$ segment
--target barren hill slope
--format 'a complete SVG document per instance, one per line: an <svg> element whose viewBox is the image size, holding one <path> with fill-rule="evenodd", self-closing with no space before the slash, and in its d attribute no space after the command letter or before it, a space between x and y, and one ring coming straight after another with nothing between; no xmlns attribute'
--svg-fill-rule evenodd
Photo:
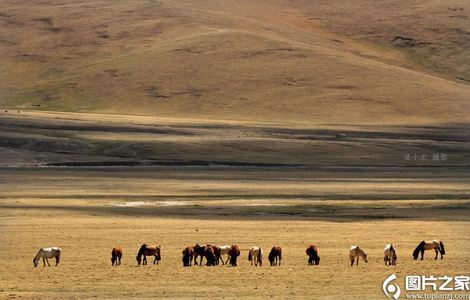
<svg viewBox="0 0 470 300"><path fill-rule="evenodd" d="M110 113L205 119L284 121L302 121L315 123L370 124L465 123L470 120L470 86L463 80L453 80L448 78L466 78L466 66L460 59L466 55L462 48L442 39L444 46L454 50L456 58L443 61L448 67L445 72L439 67L426 69L409 57L428 59L423 52L385 44L385 33L367 39L362 33L367 26L385 30L396 15L411 8L413 3L403 3L395 7L385 0L380 7L376 1L361 1L360 5L345 5L348 16L340 13L343 1L254 1L213 1L177 0L145 1L65 0L60 1L0 1L0 107L11 108ZM420 8L421 13L432 12L440 7L438 0ZM447 5L459 11L448 11L466 17L466 7ZM427 20L430 27L441 15L433 14ZM365 6L374 14L368 22ZM414 25L424 29L423 19ZM457 36L466 37L465 28ZM413 25L405 22L395 28Z"/></svg>

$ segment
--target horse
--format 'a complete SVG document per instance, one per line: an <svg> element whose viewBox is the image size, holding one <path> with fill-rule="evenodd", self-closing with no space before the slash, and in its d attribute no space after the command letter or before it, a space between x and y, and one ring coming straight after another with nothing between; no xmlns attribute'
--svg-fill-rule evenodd
<svg viewBox="0 0 470 300"><path fill-rule="evenodd" d="M42 257L43 262L43 266L46 267L46 261L48 265L50 268L50 265L48 259L51 258L55 258L56 262L56 266L59 264L60 260L61 253L61 249L57 247L51 247L47 248L40 248L33 260L34 267L37 267L39 261Z"/></svg>
<svg viewBox="0 0 470 300"><path fill-rule="evenodd" d="M270 252L268 256L269 261L271 266L281 265L282 253L282 248L278 246L279 247L273 247Z"/></svg>
<svg viewBox="0 0 470 300"><path fill-rule="evenodd" d="M190 267L194 256L195 254L194 247L190 246L188 246L182 250L182 258L183 266L185 267L189 266Z"/></svg>
<svg viewBox="0 0 470 300"><path fill-rule="evenodd" d="M314 245L311 245L306 249L306 253L308 257L308 265L319 265L320 260L319 251L318 247Z"/></svg>
<svg viewBox="0 0 470 300"><path fill-rule="evenodd" d="M237 259L240 254L240 247L237 245L232 245L230 248L229 253L230 261L230 265L233 266L237 266Z"/></svg>
<svg viewBox="0 0 470 300"><path fill-rule="evenodd" d="M213 248L215 259L215 265L219 265L219 261L221 256L221 248L219 246L215 245L208 245L206 246L211 246Z"/></svg>
<svg viewBox="0 0 470 300"><path fill-rule="evenodd" d="M418 257L419 253L421 253L421 260L425 259L424 258L424 254L425 250L429 250L434 249L435 251L435 259L439 258L438 257L438 253L442 254L441 255L441 259L443 259L443 255L445 255L445 251L444 244L440 241L436 240L430 241L426 241L422 240L413 252L413 257L415 261Z"/></svg>
<svg viewBox="0 0 470 300"><path fill-rule="evenodd" d="M118 246L117 246L113 248L111 254L112 255L111 260L113 266L116 265L121 265L122 252L122 248Z"/></svg>
<svg viewBox="0 0 470 300"><path fill-rule="evenodd" d="M368 262L367 258L367 254L358 246L351 246L350 249L349 253L349 257L351 261L351 266L353 266L356 257L357 259L356 265L358 265L359 259L359 257L363 257L362 258L366 264Z"/></svg>
<svg viewBox="0 0 470 300"><path fill-rule="evenodd" d="M193 247L194 251L194 265L198 265L197 260L198 257L200 257L200 260L199 265L202 265L202 261L205 256L205 247L207 246L202 246L198 244L197 244Z"/></svg>
<svg viewBox="0 0 470 300"><path fill-rule="evenodd" d="M222 245L224 246L219 246L220 250L220 258L218 258L222 261L223 265L227 264L230 258L229 252L231 247L232 246L226 245ZM226 254L227 258L224 263L224 259L221 257Z"/></svg>
<svg viewBox="0 0 470 300"><path fill-rule="evenodd" d="M254 264L256 266L262 266L263 256L263 251L261 247L259 247L253 246L249 251L248 257L248 261L251 261L251 265L253 265Z"/></svg>
<svg viewBox="0 0 470 300"><path fill-rule="evenodd" d="M218 261L218 257L216 255L216 251L213 246L209 245L205 245L207 246L203 246L204 250L204 256L206 259L206 266L214 266L216 265ZM202 263L202 258L201 261Z"/></svg>
<svg viewBox="0 0 470 300"><path fill-rule="evenodd" d="M140 265L142 261L142 265L147 265L147 261L146 256L154 256L155 258L153 262L153 264L157 264L158 266L158 263L161 259L161 246L159 245L151 245L143 244L139 250L136 259L139 265ZM143 255L143 260L142 258Z"/></svg>
<svg viewBox="0 0 470 300"><path fill-rule="evenodd" d="M384 259L385 265L396 265L397 260L397 256L395 247L391 244L389 244L385 246L384 251Z"/></svg>

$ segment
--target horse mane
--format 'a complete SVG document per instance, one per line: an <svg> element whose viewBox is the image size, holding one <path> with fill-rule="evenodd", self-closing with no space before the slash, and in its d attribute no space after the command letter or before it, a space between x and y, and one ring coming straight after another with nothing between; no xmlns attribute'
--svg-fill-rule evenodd
<svg viewBox="0 0 470 300"><path fill-rule="evenodd" d="M147 247L147 244L143 244L140 248L138 252L137 257L139 257L143 255L143 253Z"/></svg>
<svg viewBox="0 0 470 300"><path fill-rule="evenodd" d="M38 261L40 258L40 253L42 252L43 248L40 248L33 260L34 261Z"/></svg>
<svg viewBox="0 0 470 300"><path fill-rule="evenodd" d="M423 241L425 240L421 241L413 252L413 257L418 257L419 252L424 248L425 241Z"/></svg>

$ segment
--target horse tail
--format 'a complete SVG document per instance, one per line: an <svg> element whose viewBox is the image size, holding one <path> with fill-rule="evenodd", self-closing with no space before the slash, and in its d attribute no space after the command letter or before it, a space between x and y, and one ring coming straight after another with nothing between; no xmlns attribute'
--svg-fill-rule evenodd
<svg viewBox="0 0 470 300"><path fill-rule="evenodd" d="M261 247L259 247L258 257L258 261L262 261L263 257L263 252Z"/></svg>
<svg viewBox="0 0 470 300"><path fill-rule="evenodd" d="M252 261L252 250L254 249L250 249L248 256L248 261Z"/></svg>
<svg viewBox="0 0 470 300"><path fill-rule="evenodd" d="M61 249L57 249L56 258L56 263L58 264L60 261L61 253Z"/></svg>
<svg viewBox="0 0 470 300"><path fill-rule="evenodd" d="M445 253L445 250L444 245L441 240L440 242L439 240L439 247L442 255L446 254Z"/></svg>

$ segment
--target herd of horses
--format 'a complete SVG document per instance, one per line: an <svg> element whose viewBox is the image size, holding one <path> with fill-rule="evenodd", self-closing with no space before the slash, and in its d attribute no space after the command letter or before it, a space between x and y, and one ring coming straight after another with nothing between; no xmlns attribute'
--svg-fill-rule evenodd
<svg viewBox="0 0 470 300"><path fill-rule="evenodd" d="M237 245L228 245L222 246L209 244L205 245L197 244L193 246L187 246L182 251L182 262L184 267L189 267L193 265L202 265L205 258L205 266L215 266L220 264L224 265L237 266L237 260L241 253L241 248ZM421 241L413 252L413 259L416 261L421 253L421 260L424 260L424 252L427 250L435 250L435 260L440 253L442 260L445 253L444 244L440 241L436 240L428 241ZM153 264L158 264L161 259L161 246L143 244L138 251L136 258L138 265L147 265L147 256L154 256ZM55 258L57 267L60 261L61 249L57 247L51 247L47 248L40 248L33 260L33 264L36 268L41 258L44 266L50 266L48 259ZM351 266L359 264L359 259L362 258L366 264L368 262L366 252L358 246L350 246L349 255ZM255 266L262 266L263 262L263 249L259 246L251 247L248 253L248 261ZM394 244L387 244L384 249L384 261L385 265L396 265L397 261L397 252ZM282 248L279 246L273 246L269 253L268 259L271 266L280 266L282 258ZM306 250L308 258L308 265L319 265L320 261L319 248L315 245L309 245ZM112 265L120 265L123 254L122 247L113 247L111 254L111 259Z"/></svg>

